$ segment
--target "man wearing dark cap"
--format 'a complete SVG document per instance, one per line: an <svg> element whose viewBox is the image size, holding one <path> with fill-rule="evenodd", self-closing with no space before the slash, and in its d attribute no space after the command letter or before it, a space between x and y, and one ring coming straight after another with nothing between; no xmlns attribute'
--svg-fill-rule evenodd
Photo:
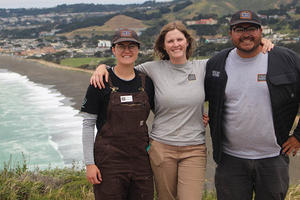
<svg viewBox="0 0 300 200"><path fill-rule="evenodd" d="M298 111L300 99L300 58L294 51L281 47L276 47L267 54L261 53L261 42L262 34L261 21L255 13L249 10L242 10L233 15L230 22L230 34L232 42L235 48L225 49L210 59L207 64L205 83L206 98L209 102L209 115L214 159L217 164L215 182L218 199L223 200L251 200L254 192L256 200L284 200L289 186L289 154L295 155L300 147L300 127L299 123L292 134L291 130Z"/></svg>

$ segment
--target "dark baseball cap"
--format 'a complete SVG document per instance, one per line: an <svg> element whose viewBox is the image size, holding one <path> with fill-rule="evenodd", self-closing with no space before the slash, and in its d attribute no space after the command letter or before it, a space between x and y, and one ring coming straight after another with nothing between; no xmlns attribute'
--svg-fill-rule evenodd
<svg viewBox="0 0 300 200"><path fill-rule="evenodd" d="M116 31L114 35L112 40L112 44L116 44L116 43L128 41L136 42L136 43L140 44L139 40L138 42L138 37L137 33L133 30L129 29L120 29Z"/></svg>
<svg viewBox="0 0 300 200"><path fill-rule="evenodd" d="M255 24L261 26L261 21L257 14L250 10L242 10L233 14L231 19L230 22L230 26L233 26L242 23L250 23Z"/></svg>

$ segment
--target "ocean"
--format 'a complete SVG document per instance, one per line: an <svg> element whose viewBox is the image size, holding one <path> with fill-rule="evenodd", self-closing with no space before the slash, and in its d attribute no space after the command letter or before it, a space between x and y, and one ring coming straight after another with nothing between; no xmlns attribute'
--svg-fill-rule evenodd
<svg viewBox="0 0 300 200"><path fill-rule="evenodd" d="M44 85L31 82L27 77L6 70L0 69L0 161L0 170L7 164L11 167L22 164L25 159L29 169L39 168L40 169L53 168L57 167L60 168L72 166L74 164L81 165L83 158L81 138L82 118L79 114L79 111L70 106L70 100L57 91L50 85Z"/></svg>

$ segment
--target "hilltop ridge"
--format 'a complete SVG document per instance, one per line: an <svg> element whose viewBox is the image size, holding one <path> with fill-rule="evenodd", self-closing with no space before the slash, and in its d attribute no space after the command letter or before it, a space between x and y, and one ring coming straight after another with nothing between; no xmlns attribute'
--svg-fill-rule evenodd
<svg viewBox="0 0 300 200"><path fill-rule="evenodd" d="M241 9L251 9L257 12L261 16L262 20L264 37L271 39L274 43L286 46L300 53L299 44L300 46L300 1L296 0L176 0L171 2L162 2L148 1L142 4L118 5L111 5L107 6L91 4L85 4L63 5L48 9L0 9L0 52L31 57L32 56L59 63L61 59L69 57L95 56L100 57L107 57L108 51L109 41L116 28L125 27L135 29L140 35L140 39L143 44L141 49L143 53L149 54L152 48L156 37L163 25L175 20L180 20L193 32L198 44L195 54L202 56L210 56L221 49L230 46L228 34L228 24L231 14ZM145 62L152 57L145 56L140 60Z"/></svg>
<svg viewBox="0 0 300 200"><path fill-rule="evenodd" d="M204 18L210 16L214 16L214 18L220 18L225 17L234 12L241 9L250 9L257 12L264 10L271 10L278 13L285 12L293 7L296 11L300 9L300 1L296 0L206 0L175 0L168 2L163 2L147 1L142 4L112 5L90 4L78 4L68 5L64 4L52 8L36 9L0 9L0 38L37 38L42 31L47 32L51 32L47 35L56 34L63 34L73 36L77 34L85 36L90 31L95 32L89 36L100 33L104 34L111 29L105 23L111 21L116 15L127 16L110 23L112 24L133 26L128 22L140 20L139 24L143 24L137 29L144 29L148 27L157 27L157 25L166 23L175 20L179 20L183 21ZM299 14L295 19L300 19Z"/></svg>
<svg viewBox="0 0 300 200"><path fill-rule="evenodd" d="M144 30L149 26L144 24L143 21L124 15L120 14L122 15L118 15L114 16L106 22L101 26L92 26L90 27L77 29L68 33L64 34L67 37L73 37L76 35L87 36L91 36L91 34L98 35L103 35L107 34L109 35L113 33L116 29L121 28L128 28L133 29L137 31Z"/></svg>

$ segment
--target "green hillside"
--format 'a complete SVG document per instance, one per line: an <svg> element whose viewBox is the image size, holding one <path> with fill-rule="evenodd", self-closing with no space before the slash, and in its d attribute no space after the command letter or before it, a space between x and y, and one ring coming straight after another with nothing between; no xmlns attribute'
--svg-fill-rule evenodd
<svg viewBox="0 0 300 200"><path fill-rule="evenodd" d="M54 31L58 34L69 38L73 38L77 35L84 37L89 37L98 35L107 38L114 31L114 27L127 26L129 22L131 27L142 32L146 29L150 28L147 34L152 35L156 34L162 25L175 20L180 20L182 21L203 19L211 17L216 20L220 20L220 24L226 23L225 17L241 9L250 9L259 12L267 12L267 14L273 14L282 16L285 15L288 20L278 27L284 27L287 23L297 28L291 28L298 30L298 26L300 18L300 0L204 0L175 0L166 2L146 1L142 4L115 5L85 4L61 5L53 8L43 9L0 9L0 17L7 17L12 19L0 20L0 24L3 28L0 33L0 38L38 38L40 33ZM53 21L50 23L40 20L44 17L49 18ZM69 17L61 13L70 13ZM23 15L29 21L24 22ZM115 18L119 20L111 20ZM12 20L14 24L10 23Z"/></svg>
<svg viewBox="0 0 300 200"><path fill-rule="evenodd" d="M146 9L134 8L124 11L119 12L120 16L126 16L116 20L111 20L117 16L113 14L110 18L102 19L104 20L103 24L110 24L108 25L96 25L84 28L77 28L76 24L72 24L73 30L64 32L62 31L65 36L77 35L85 35L85 33L91 33L90 29L92 28L97 34L101 33L102 35L107 33L108 29L107 27L116 27L116 23L122 23L125 27L128 22L135 21L138 22L127 27L135 29L139 29L143 26L136 27L136 24L144 24L144 29L148 26L153 27L159 27L159 24L164 24L171 21L178 20L184 21L194 19L199 19L199 16L203 16L212 15L218 18L229 15L241 9L250 9L256 11L280 10L287 10L291 7L300 7L300 3L296 0L221 0L190 0L186 1L180 0L176 0L165 3L160 3L159 6L155 4ZM300 18L296 14L295 19ZM113 32L114 28L113 29L109 32ZM84 22L80 23L84 25Z"/></svg>
<svg viewBox="0 0 300 200"><path fill-rule="evenodd" d="M225 15L232 14L232 13L242 9L249 9L255 11L273 9L279 9L281 5L286 5L292 3L296 5L300 6L300 2L296 1L288 0L250 0L252 1L246 0L191 0L192 4L181 10L176 12L172 12L166 15L166 19L170 19L170 15L173 15L173 19L183 20L184 19L190 19L200 14L216 14L220 17ZM173 1L170 7L173 8L178 4L182 4L187 1Z"/></svg>
<svg viewBox="0 0 300 200"><path fill-rule="evenodd" d="M87 181L84 169L79 169L75 167L62 169L52 169L28 171L26 165L19 165L14 168L5 168L0 171L0 199L3 200L70 200L93 200L94 197L92 185ZM287 200L296 200L300 198L300 184L296 185L290 185L286 199ZM202 200L216 200L216 195L214 191L203 190L204 192ZM158 199L155 195L154 200Z"/></svg>

